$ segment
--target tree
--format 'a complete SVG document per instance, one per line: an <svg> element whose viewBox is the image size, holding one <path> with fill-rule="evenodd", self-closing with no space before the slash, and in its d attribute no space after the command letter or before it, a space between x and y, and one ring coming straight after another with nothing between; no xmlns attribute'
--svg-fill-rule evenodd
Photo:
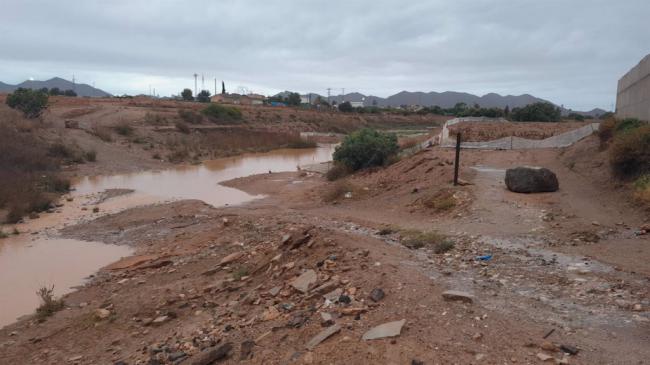
<svg viewBox="0 0 650 365"><path fill-rule="evenodd" d="M377 106L378 102L377 103L377 99L373 99L372 104L372 106Z"/></svg>
<svg viewBox="0 0 650 365"><path fill-rule="evenodd" d="M338 107L339 111L347 113L348 112L353 112L354 110L350 102L346 101L338 105Z"/></svg>
<svg viewBox="0 0 650 365"><path fill-rule="evenodd" d="M300 94L293 92L291 94L290 92L286 99L286 102L288 105L297 106L301 104L301 99Z"/></svg>
<svg viewBox="0 0 650 365"><path fill-rule="evenodd" d="M225 84L223 80L222 81L222 92L221 92L224 96L226 93Z"/></svg>
<svg viewBox="0 0 650 365"><path fill-rule="evenodd" d="M72 90L69 89L64 91L63 95L71 97L76 97L77 95L77 93L73 90Z"/></svg>
<svg viewBox="0 0 650 365"><path fill-rule="evenodd" d="M192 90L187 88L185 88L181 93L181 95L182 99L186 101L190 101L194 100Z"/></svg>
<svg viewBox="0 0 650 365"><path fill-rule="evenodd" d="M197 94L197 101L205 103L210 102L210 92L207 90L203 90Z"/></svg>
<svg viewBox="0 0 650 365"><path fill-rule="evenodd" d="M53 96L61 95L61 92L59 88L58 87L54 87L49 90L49 94Z"/></svg>
<svg viewBox="0 0 650 365"><path fill-rule="evenodd" d="M26 118L35 118L41 115L43 111L47 106L48 100L48 95L38 90L34 90L22 88L18 88L17 90L7 96L6 103L9 107L22 111Z"/></svg>
<svg viewBox="0 0 650 365"><path fill-rule="evenodd" d="M41 92L47 94L49 93L49 89L46 87L44 87L40 89Z"/></svg>
<svg viewBox="0 0 650 365"><path fill-rule="evenodd" d="M389 158L397 153L399 148L397 141L397 137L393 134L382 133L370 128L365 128L352 133L345 138L341 145L337 147L333 155L334 161L341 163L354 171L364 168L383 165L388 162Z"/></svg>
<svg viewBox="0 0 650 365"><path fill-rule="evenodd" d="M510 113L510 110L508 105L506 105L504 109L503 113L505 117L508 117Z"/></svg>
<svg viewBox="0 0 650 365"><path fill-rule="evenodd" d="M511 113L512 120L519 121L528 121L551 122L556 122L560 120L561 116L561 110L548 102L538 102L536 103L527 105L521 108L514 108Z"/></svg>

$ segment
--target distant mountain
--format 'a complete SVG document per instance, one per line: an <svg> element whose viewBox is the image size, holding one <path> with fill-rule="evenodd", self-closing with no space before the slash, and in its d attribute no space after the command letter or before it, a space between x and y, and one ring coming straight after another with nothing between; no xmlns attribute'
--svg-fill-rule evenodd
<svg viewBox="0 0 650 365"><path fill-rule="evenodd" d="M490 93L482 96L478 96L467 93L448 91L440 93L436 92L413 92L403 91L385 98L371 95L367 96L359 93L353 93L331 96L330 100L339 103L343 101L358 102L363 102L365 106L373 106L371 105L396 107L403 105L439 106L443 108L448 108L453 107L456 103L463 102L470 106L478 104L482 107L495 107L504 108L508 106L511 108L520 107L537 102L547 101L527 94L515 96L511 95L502 96L495 93ZM320 98L328 99L324 95Z"/></svg>
<svg viewBox="0 0 650 365"><path fill-rule="evenodd" d="M53 78L45 81L29 80L23 82L17 85L11 85L0 82L0 92L11 92L18 88L40 89L45 87L49 89L57 87L62 91L67 90L74 90L78 96L85 97L108 97L112 95L100 89L98 89L86 84L74 84L70 81L57 77Z"/></svg>

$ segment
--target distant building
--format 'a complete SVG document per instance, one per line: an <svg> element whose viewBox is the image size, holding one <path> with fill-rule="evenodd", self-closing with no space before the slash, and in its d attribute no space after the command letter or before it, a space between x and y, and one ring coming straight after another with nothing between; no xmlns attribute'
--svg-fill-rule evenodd
<svg viewBox="0 0 650 365"><path fill-rule="evenodd" d="M650 54L644 57L640 62L623 76L618 82L616 105L616 117L620 119L631 117L646 121L650 121Z"/></svg>
<svg viewBox="0 0 650 365"><path fill-rule="evenodd" d="M362 101L352 101L348 102L350 103L352 107L356 108L360 107L364 107L364 102Z"/></svg>
<svg viewBox="0 0 650 365"><path fill-rule="evenodd" d="M234 94L218 94L211 97L211 101L217 103L225 104L248 105L263 105L264 101L267 98L262 95L254 94L242 95L232 93Z"/></svg>

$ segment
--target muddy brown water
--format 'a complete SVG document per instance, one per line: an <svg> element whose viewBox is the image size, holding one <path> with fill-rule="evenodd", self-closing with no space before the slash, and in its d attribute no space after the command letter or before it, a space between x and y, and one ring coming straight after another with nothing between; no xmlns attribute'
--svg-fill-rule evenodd
<svg viewBox="0 0 650 365"><path fill-rule="evenodd" d="M98 242L88 242L58 237L58 230L64 226L95 218L103 214L112 213L140 205L179 199L198 199L214 206L220 206L240 204L263 197L251 195L236 189L220 185L221 182L240 177L269 172L294 171L300 166L330 161L335 145L321 145L314 149L284 149L263 153L250 154L208 161L198 165L184 166L162 171L152 171L108 176L86 177L74 182L73 202L68 202L55 213L43 214L41 218L30 220L16 226L23 233L0 241L0 327L12 323L20 316L32 313L40 302L35 292L42 286L54 286L54 294L58 296L68 293L100 268L133 253L133 249L128 246L111 245ZM98 204L101 208L100 213L91 213L99 193L107 189L134 189L133 193L109 199ZM13 231L13 226L4 226L3 231L8 232Z"/></svg>

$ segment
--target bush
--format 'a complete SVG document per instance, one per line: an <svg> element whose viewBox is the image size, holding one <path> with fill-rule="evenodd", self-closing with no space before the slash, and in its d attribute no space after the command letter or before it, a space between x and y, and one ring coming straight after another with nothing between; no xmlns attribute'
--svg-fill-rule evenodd
<svg viewBox="0 0 650 365"><path fill-rule="evenodd" d="M242 114L240 110L236 107L232 107L216 104L211 104L201 111L201 113L210 119L213 123L222 123L227 124L234 123L242 119Z"/></svg>
<svg viewBox="0 0 650 365"><path fill-rule="evenodd" d="M551 122L555 122L560 121L561 115L561 110L549 102L540 102L527 105L521 108L514 108L511 113L512 120L519 121L528 121Z"/></svg>
<svg viewBox="0 0 650 365"><path fill-rule="evenodd" d="M646 124L635 118L626 118L616 124L615 129L615 133L623 133L632 131Z"/></svg>
<svg viewBox="0 0 650 365"><path fill-rule="evenodd" d="M385 134L369 128L364 128L351 134L345 138L341 145L337 147L333 155L334 161L341 163L355 171L364 168L383 165L388 162L389 158L397 153L399 149L397 138L394 134Z"/></svg>
<svg viewBox="0 0 650 365"><path fill-rule="evenodd" d="M453 191L449 190L441 190L431 196L424 199L423 202L424 206L437 212L447 211L453 209L456 205L456 200Z"/></svg>
<svg viewBox="0 0 650 365"><path fill-rule="evenodd" d="M328 170L325 176L326 176L327 180L332 181L334 181L347 176L351 174L353 171L347 165L340 163L334 163L332 167Z"/></svg>
<svg viewBox="0 0 650 365"><path fill-rule="evenodd" d="M354 196L357 191L356 187L350 183L345 181L340 181L331 184L327 186L323 193L322 197L324 202L333 202L338 200L344 197L346 193L350 193Z"/></svg>
<svg viewBox="0 0 650 365"><path fill-rule="evenodd" d="M178 112L179 117L185 122L191 124L201 124L203 121L203 117L202 115L191 110L180 109Z"/></svg>
<svg viewBox="0 0 650 365"><path fill-rule="evenodd" d="M634 130L634 133L617 133L610 148L610 162L614 172L620 177L634 177L639 176L650 171L650 125L645 125Z"/></svg>
<svg viewBox="0 0 650 365"><path fill-rule="evenodd" d="M54 298L53 293L54 286L49 288L45 287L41 287L36 293L41 300L40 306L36 309L37 317L41 321L64 308L65 304L63 300Z"/></svg>
<svg viewBox="0 0 650 365"><path fill-rule="evenodd" d="M120 122L120 123L113 127L116 132L117 133L123 136L129 136L133 133L134 129L134 128L127 123L125 122Z"/></svg>
<svg viewBox="0 0 650 365"><path fill-rule="evenodd" d="M635 191L634 196L639 202L645 205L650 206L650 174L643 175L634 182Z"/></svg>
<svg viewBox="0 0 650 365"><path fill-rule="evenodd" d="M48 95L40 90L37 91L29 89L20 88L7 96L6 103L9 107L22 111L26 118L35 118L41 115L47 106L48 100Z"/></svg>
<svg viewBox="0 0 650 365"><path fill-rule="evenodd" d="M190 127L186 124L180 121L175 123L175 126L178 131L185 134L189 134L191 132Z"/></svg>
<svg viewBox="0 0 650 365"><path fill-rule="evenodd" d="M434 231L426 232L422 232L414 230L407 230L402 232L402 238L401 243L405 246L412 249L416 249L428 246L432 246L436 247L443 244L447 241L445 236ZM440 249L444 251L444 248Z"/></svg>
<svg viewBox="0 0 650 365"><path fill-rule="evenodd" d="M202 90L202 91L198 93L196 99L198 102L202 102L205 103L210 102L210 92L207 90Z"/></svg>
<svg viewBox="0 0 650 365"><path fill-rule="evenodd" d="M187 88L181 92L181 96L183 100L187 101L191 101L194 100L192 90Z"/></svg>
<svg viewBox="0 0 650 365"><path fill-rule="evenodd" d="M601 144L603 145L610 141L614 136L615 129L618 123L616 119L610 118L600 123L598 134Z"/></svg>
<svg viewBox="0 0 650 365"><path fill-rule="evenodd" d="M572 119L578 121L583 121L585 120L585 116L584 115L573 112L567 116L567 119Z"/></svg>
<svg viewBox="0 0 650 365"><path fill-rule="evenodd" d="M350 102L346 101L338 105L338 107L339 111L348 113L351 112L355 111Z"/></svg>
<svg viewBox="0 0 650 365"><path fill-rule="evenodd" d="M155 114L153 113L147 112L144 118L144 122L149 125L158 126L160 126L167 125L167 121L165 117L159 114Z"/></svg>

